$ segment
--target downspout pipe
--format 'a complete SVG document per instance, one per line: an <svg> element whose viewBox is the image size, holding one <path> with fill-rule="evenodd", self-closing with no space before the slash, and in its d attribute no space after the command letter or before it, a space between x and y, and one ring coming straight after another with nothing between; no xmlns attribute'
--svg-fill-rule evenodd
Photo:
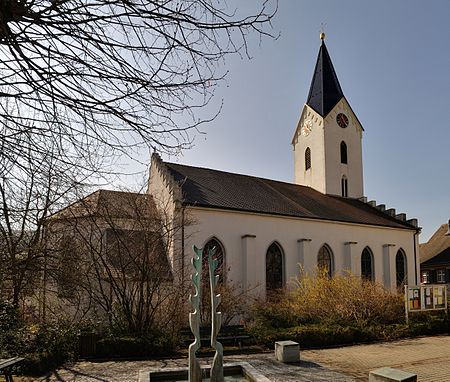
<svg viewBox="0 0 450 382"><path fill-rule="evenodd" d="M184 284L185 278L185 208L186 207L182 206L181 213L182 213L181 220L181 249L182 267L182 281Z"/></svg>
<svg viewBox="0 0 450 382"><path fill-rule="evenodd" d="M418 234L419 234L421 230L419 227L415 232L413 236L414 246L414 253L415 271L415 285L419 285L417 269L417 247L416 243L418 242ZM420 268L420 263L419 265L419 270Z"/></svg>

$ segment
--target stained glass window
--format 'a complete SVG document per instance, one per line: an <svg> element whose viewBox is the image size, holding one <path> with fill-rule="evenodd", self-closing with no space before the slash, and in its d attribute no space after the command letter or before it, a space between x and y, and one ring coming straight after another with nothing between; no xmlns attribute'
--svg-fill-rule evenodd
<svg viewBox="0 0 450 382"><path fill-rule="evenodd" d="M327 245L323 245L319 251L318 256L318 268L322 270L326 270L327 273L329 277L332 277L333 271L333 256L331 250Z"/></svg>
<svg viewBox="0 0 450 382"><path fill-rule="evenodd" d="M369 248L366 247L363 251L361 257L361 277L369 281L373 281L374 279L373 266L373 257L371 252Z"/></svg>
<svg viewBox="0 0 450 382"><path fill-rule="evenodd" d="M266 290L272 290L281 289L283 286L283 257L281 247L276 243L271 244L266 253Z"/></svg>

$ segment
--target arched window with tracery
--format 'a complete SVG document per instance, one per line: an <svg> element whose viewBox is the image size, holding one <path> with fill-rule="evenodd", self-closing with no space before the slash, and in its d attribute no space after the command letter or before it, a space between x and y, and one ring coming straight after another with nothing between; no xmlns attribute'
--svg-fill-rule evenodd
<svg viewBox="0 0 450 382"><path fill-rule="evenodd" d="M342 164L346 164L348 163L347 150L347 146L345 142L343 140L340 144L340 154L341 162Z"/></svg>
<svg viewBox="0 0 450 382"><path fill-rule="evenodd" d="M213 256L218 262L215 274L219 276L217 291L220 295L220 289L224 287L224 283L226 275L225 264L225 253L223 245L217 238L213 237L203 246L202 261L201 287L200 294L201 298L200 309L200 316L202 324L206 324L211 323L211 302L209 278L208 255L209 250L215 248L215 252Z"/></svg>
<svg viewBox="0 0 450 382"><path fill-rule="evenodd" d="M319 269L325 271L329 277L332 277L334 269L333 270L334 266L333 254L331 250L328 245L324 244L320 249L318 253L317 264Z"/></svg>
<svg viewBox="0 0 450 382"><path fill-rule="evenodd" d="M209 250L215 248L214 258L217 259L218 263L216 270L216 275L219 275L219 283L223 282L225 276L224 261L225 256L223 244L216 238L211 238L205 245L203 249L202 268L202 280L203 280L202 284L208 284L207 281L209 277L208 260L208 254Z"/></svg>
<svg viewBox="0 0 450 382"><path fill-rule="evenodd" d="M307 170L311 168L311 151L309 147L307 147L305 151L305 170Z"/></svg>
<svg viewBox="0 0 450 382"><path fill-rule="evenodd" d="M373 259L373 255L371 251L367 246L362 252L361 259L361 277L366 280L370 281L374 281L374 270Z"/></svg>
<svg viewBox="0 0 450 382"><path fill-rule="evenodd" d="M266 291L272 291L283 288L284 277L283 254L282 248L278 243L274 242L269 247L266 253Z"/></svg>
<svg viewBox="0 0 450 382"><path fill-rule="evenodd" d="M396 258L396 283L397 287L401 287L403 285L407 284L407 261L406 256L402 248L397 251Z"/></svg>

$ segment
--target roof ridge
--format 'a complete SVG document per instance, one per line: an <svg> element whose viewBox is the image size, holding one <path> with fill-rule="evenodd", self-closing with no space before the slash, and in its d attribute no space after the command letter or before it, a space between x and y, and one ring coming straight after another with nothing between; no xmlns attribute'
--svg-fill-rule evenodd
<svg viewBox="0 0 450 382"><path fill-rule="evenodd" d="M145 195L147 194L143 192L127 191L116 190L104 189L99 189L88 195L88 196L93 194L96 192L102 193L106 192L113 193L132 194L137 195Z"/></svg>
<svg viewBox="0 0 450 382"><path fill-rule="evenodd" d="M198 169L220 172L226 174L248 177L260 180L280 183L287 184L300 187L305 188L311 189L318 192L318 191L308 186L305 186L285 181L266 178L253 175L251 175L240 173L233 172L211 168L189 165L182 164L171 162L163 162L167 165L173 165Z"/></svg>

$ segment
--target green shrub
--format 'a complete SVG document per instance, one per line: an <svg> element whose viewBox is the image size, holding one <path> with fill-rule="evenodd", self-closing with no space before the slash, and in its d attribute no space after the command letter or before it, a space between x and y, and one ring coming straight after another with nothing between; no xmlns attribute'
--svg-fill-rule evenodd
<svg viewBox="0 0 450 382"><path fill-rule="evenodd" d="M59 321L38 325L32 325L23 327L17 338L17 349L16 354L26 358L21 367L22 371L27 374L42 374L59 366L67 361L76 359L78 348L78 328L65 321Z"/></svg>
<svg viewBox="0 0 450 382"><path fill-rule="evenodd" d="M97 341L97 357L104 358L144 358L152 356L162 356L172 354L174 350L174 345L167 337L160 333L155 333L152 335L148 335L141 337L131 337L127 336L119 337L108 337Z"/></svg>
<svg viewBox="0 0 450 382"><path fill-rule="evenodd" d="M26 374L42 374L59 366L68 360L75 359L78 345L77 336L78 328L63 320L56 321L44 324L32 324L22 321L19 310L11 304L6 302L0 302L0 357L4 358L15 356L25 357L25 361L20 365L19 372Z"/></svg>
<svg viewBox="0 0 450 382"><path fill-rule="evenodd" d="M285 340L290 340L301 343L302 348L320 348L332 346L351 344L384 340L393 340L410 336L411 334L410 328L405 324L394 324L379 326L370 326L362 327L320 324L309 324L288 328L267 328L255 330L250 329L250 333L254 336L256 342L272 349L276 341Z"/></svg>
<svg viewBox="0 0 450 382"><path fill-rule="evenodd" d="M8 331L17 329L20 325L19 311L11 302L5 301L0 300L0 335Z"/></svg>

